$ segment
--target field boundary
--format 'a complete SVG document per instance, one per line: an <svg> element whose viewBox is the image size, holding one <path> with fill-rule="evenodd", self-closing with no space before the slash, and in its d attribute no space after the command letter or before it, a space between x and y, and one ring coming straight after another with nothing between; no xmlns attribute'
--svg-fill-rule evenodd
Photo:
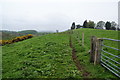
<svg viewBox="0 0 120 80"><path fill-rule="evenodd" d="M81 73L82 71L82 76L85 78L89 76L90 74L90 73L86 71L82 65L81 65L79 60L77 58L76 51L72 44L71 33L73 32L68 33L70 34L70 40L69 38L70 48L72 48L72 58L77 68Z"/></svg>
<svg viewBox="0 0 120 80"><path fill-rule="evenodd" d="M103 43L104 40L116 41L120 41L120 40L113 39L103 38L98 38L95 36L91 36L90 48L91 49L87 52L90 53L90 63L93 63L95 65L103 65L101 66L107 69L115 75L120 78L120 65L119 67L120 63L118 60L120 59L120 54L115 55L117 54L114 54L110 53L104 50L103 51L103 47L107 47L109 51L109 48L112 49L119 51L120 51L119 49L108 46L104 44ZM80 46L84 47L84 43L85 37L84 36L84 32L76 32L74 36L72 37L76 38L76 39L80 45ZM74 30L71 30L70 33L73 34L74 32ZM80 40L79 33L83 34L81 35L81 39ZM106 56L104 56L104 53L108 55ZM117 58L116 62L114 59ZM113 58L113 59L111 58L112 56ZM116 63L118 64L113 64Z"/></svg>
<svg viewBox="0 0 120 80"><path fill-rule="evenodd" d="M111 72L115 75L120 78L120 66L119 68L120 62L118 61L117 61L113 58L112 58L108 56L112 56L118 59L119 61L120 57L119 58L120 55L117 55L110 53L104 50L103 47L105 47L115 50L120 51L119 49L108 46L104 44L103 43L104 40L108 40L113 41L120 42L120 40L113 39L103 38L98 38L94 36L92 36L91 39L91 49L90 56L91 54L90 61L91 62L95 64L93 65L100 64ZM103 54L105 53L108 55Z"/></svg>

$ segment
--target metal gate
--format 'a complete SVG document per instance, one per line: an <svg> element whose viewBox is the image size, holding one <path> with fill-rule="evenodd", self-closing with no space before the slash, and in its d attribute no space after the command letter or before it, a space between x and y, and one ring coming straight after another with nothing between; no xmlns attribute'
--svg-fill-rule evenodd
<svg viewBox="0 0 120 80"><path fill-rule="evenodd" d="M115 48L108 46L104 44L104 40L108 40L113 41L120 42L120 40L111 39L105 38L100 38L102 39L102 43L101 46L102 44L101 53L100 64L104 67L106 68L114 74L120 78L120 49ZM112 54L114 53L110 53L103 49L104 47L105 49L105 47L109 49L117 50L119 52L115 54L116 53ZM118 45L119 45L119 44L118 43ZM111 56L113 57L110 57Z"/></svg>

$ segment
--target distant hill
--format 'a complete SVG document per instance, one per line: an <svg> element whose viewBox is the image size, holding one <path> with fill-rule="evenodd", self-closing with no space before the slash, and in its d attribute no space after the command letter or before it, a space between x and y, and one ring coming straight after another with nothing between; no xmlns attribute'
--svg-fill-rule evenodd
<svg viewBox="0 0 120 80"><path fill-rule="evenodd" d="M15 31L10 31L4 30L0 30L0 37L1 35L0 40L8 40L14 38L18 36L24 36L22 35L32 34L36 36L39 36L52 33L54 32L38 32L35 30L29 30L17 31L19 32Z"/></svg>
<svg viewBox="0 0 120 80"><path fill-rule="evenodd" d="M28 34L35 34L39 33L35 30L23 30L25 31L20 31L17 33Z"/></svg>
<svg viewBox="0 0 120 80"><path fill-rule="evenodd" d="M8 40L14 38L18 36L20 36L20 34L16 32L12 31L8 31L5 30L1 31L0 32L0 37L1 35L0 40Z"/></svg>

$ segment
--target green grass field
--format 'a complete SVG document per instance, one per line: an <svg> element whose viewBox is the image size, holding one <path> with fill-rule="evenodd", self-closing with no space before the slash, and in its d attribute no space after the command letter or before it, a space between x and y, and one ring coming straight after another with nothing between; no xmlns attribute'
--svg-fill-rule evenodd
<svg viewBox="0 0 120 80"><path fill-rule="evenodd" d="M79 59L80 60L82 65L84 65L89 72L92 72L92 76L89 77L94 77L107 78L111 78L115 77L111 75L111 73L100 65L93 66L93 65L94 64L90 63L89 59L90 61L90 54L88 54L89 49L90 51L91 40L91 36L96 36L98 38L104 38L117 39L118 41L118 33L119 35L118 31L107 30L103 30L89 29L77 29L79 30L74 30L72 35L73 39L72 37L74 43L73 44L76 49L77 53L77 55ZM111 41L105 40L104 39L104 44L108 46L113 47L118 49L119 48L118 46L118 42ZM103 47L104 50L113 54L118 55L120 54L119 52L118 54L118 51L113 50L109 48ZM85 39L84 43L84 47L82 47L82 33L84 33L84 38L85 36L84 41ZM109 55L105 53L103 54L106 55L110 57L111 58L112 58L114 57ZM120 60L118 58L114 58L115 60L119 62ZM116 64L112 62L114 64L118 66L120 66L119 64ZM102 75L103 74L105 75Z"/></svg>
<svg viewBox="0 0 120 80"><path fill-rule="evenodd" d="M73 60L72 59L72 48L70 48L69 41L70 35L66 30L66 32L50 34L42 36L36 37L16 43L8 45L2 46L2 65L3 69L2 76L4 78L85 78L85 77L81 75L82 73L82 72L78 70ZM72 35L71 33L73 47L76 49L76 55L79 57L77 57L80 62L81 65L83 66L85 70L89 72L90 74L87 78L118 78L100 65L95 65L95 66L91 63L89 62L90 54L88 54L88 52L90 49L90 38L93 34L94 35L100 38L104 37L107 38L118 39L118 32L116 31L99 30L93 29L78 29L73 31L75 32ZM82 47L80 42L79 44L76 38L76 37L79 33L79 38L81 42L81 36L83 31L85 35L85 45L86 46ZM117 44L106 42L106 44L107 44L114 47L118 47Z"/></svg>

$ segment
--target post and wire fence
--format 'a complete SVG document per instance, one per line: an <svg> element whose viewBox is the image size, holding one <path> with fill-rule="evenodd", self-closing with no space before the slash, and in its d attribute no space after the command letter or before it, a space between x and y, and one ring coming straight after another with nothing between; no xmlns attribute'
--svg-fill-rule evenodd
<svg viewBox="0 0 120 80"><path fill-rule="evenodd" d="M90 58L90 62L93 63L95 64L93 65L100 64L115 75L120 78L120 50L118 46L117 47L117 48L109 46L104 43L105 41L120 42L120 40L113 39L103 38L97 38L96 36L92 36L91 39L91 43ZM82 46L84 46L84 33L82 33L82 40L81 43L82 41ZM79 36L77 36L78 39L77 39L79 43ZM108 50L107 50L103 48L108 48ZM115 45L114 43L112 46ZM115 44L118 45L120 44ZM110 51L113 50L115 51ZM109 44L111 44L110 42ZM117 50L117 54L116 52ZM72 32L73 34L73 31Z"/></svg>

